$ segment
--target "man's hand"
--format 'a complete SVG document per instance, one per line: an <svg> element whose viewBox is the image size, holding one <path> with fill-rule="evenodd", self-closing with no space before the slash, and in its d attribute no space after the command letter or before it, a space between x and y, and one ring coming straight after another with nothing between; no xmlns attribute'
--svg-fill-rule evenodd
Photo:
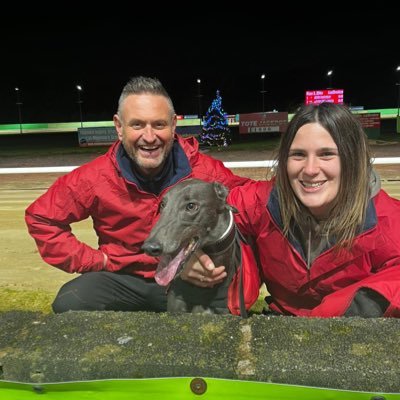
<svg viewBox="0 0 400 400"><path fill-rule="evenodd" d="M222 282L226 278L227 274L225 271L225 266L216 267L209 256L200 250L198 250L190 259L187 263L185 267L182 271L180 275L181 279L186 281L194 285L201 287L212 287Z"/></svg>

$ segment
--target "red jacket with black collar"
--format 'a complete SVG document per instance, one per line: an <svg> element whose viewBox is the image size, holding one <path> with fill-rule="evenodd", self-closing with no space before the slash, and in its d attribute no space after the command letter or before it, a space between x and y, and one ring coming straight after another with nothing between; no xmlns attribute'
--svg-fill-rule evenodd
<svg viewBox="0 0 400 400"><path fill-rule="evenodd" d="M198 143L194 138L185 139L176 136L172 154L172 166L168 175L158 183L159 187L157 194L146 189L143 184L132 172L129 159L124 152L120 142L116 142L107 153L61 177L41 196L27 208L25 217L29 232L35 240L42 258L49 264L70 273L82 273L101 270L116 271L122 270L149 278L153 278L158 260L143 253L141 247L158 217L159 204L164 193L182 179L196 178L208 181L218 181L230 188L244 184L249 179L236 176L219 161L199 152ZM93 221L93 226L98 238L98 248L94 248L80 241L74 234L71 224L90 217ZM103 266L103 253L108 255L107 267Z"/></svg>
<svg viewBox="0 0 400 400"><path fill-rule="evenodd" d="M356 293L361 288L371 289L386 298L389 304L384 316L400 317L400 201L389 196L385 191L381 190L370 200L364 225L356 237L352 248L337 254L332 246L325 249L312 261L310 268L307 268L307 261L300 244L294 237L288 238L283 235L278 196L274 187L274 180L250 183L233 189L228 196L228 202L237 208L239 213L235 214L236 223L243 234L255 237L261 266L261 278L266 284L269 294L268 301L271 310L287 315L323 317L341 316L346 312Z"/></svg>

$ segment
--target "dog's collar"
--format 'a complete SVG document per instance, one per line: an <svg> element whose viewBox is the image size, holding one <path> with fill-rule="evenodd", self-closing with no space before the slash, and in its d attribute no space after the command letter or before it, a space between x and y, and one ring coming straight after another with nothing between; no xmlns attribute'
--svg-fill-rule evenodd
<svg viewBox="0 0 400 400"><path fill-rule="evenodd" d="M203 252L209 255L215 255L223 252L229 248L233 243L235 238L236 228L234 221L233 215L232 211L229 211L230 215L230 219L228 227L219 239L214 243L203 247Z"/></svg>

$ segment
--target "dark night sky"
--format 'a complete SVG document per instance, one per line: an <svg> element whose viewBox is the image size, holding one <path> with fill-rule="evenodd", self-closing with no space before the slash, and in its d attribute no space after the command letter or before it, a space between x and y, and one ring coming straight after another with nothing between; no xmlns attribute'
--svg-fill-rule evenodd
<svg viewBox="0 0 400 400"><path fill-rule="evenodd" d="M0 80L0 123L18 123L15 87L21 87L23 122L67 122L79 120L76 84L83 85L83 111L85 120L111 120L117 106L117 101L123 86L131 76L141 74L160 78L172 97L178 114L197 114L198 107L196 78L201 78L202 107L204 111L210 104L218 88L221 92L224 110L230 114L262 111L261 74L265 72L265 102L267 110L291 111L304 100L305 89L322 89L328 86L327 70L333 69L332 86L345 89L345 103L366 108L389 108L397 106L396 67L400 62L398 23L390 11L373 10L369 13L342 16L341 12L327 14L320 19L310 15L306 19L293 13L290 18L258 13L257 9L247 13L201 15L194 20L192 12L172 22L166 15L159 21L160 16L130 13L121 7L101 17L77 16L21 18L14 20L12 25L0 28L0 42L2 55Z"/></svg>

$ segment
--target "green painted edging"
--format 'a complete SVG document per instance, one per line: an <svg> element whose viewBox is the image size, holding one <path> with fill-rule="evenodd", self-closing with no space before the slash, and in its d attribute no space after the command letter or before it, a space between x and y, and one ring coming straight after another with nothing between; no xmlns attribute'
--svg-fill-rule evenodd
<svg viewBox="0 0 400 400"><path fill-rule="evenodd" d="M51 132L75 130L81 127L81 122L70 122L66 123L23 123L22 126L23 133L37 133L44 130ZM353 111L352 112L356 114L363 113L381 113L381 119L396 119L397 115L397 108L389 108L387 109L376 109ZM19 133L21 128L20 124L0 124L0 134L5 133ZM83 121L83 127L89 128L92 127L103 127L114 126L113 121ZM185 119L183 120L178 120L178 126L200 125L200 119ZM294 114L289 114L288 118L290 121Z"/></svg>
<svg viewBox="0 0 400 400"><path fill-rule="evenodd" d="M396 118L397 112L397 108L393 108L389 109L373 109L352 111L352 113L356 114L365 113L369 113L367 114L374 113L380 113L382 119Z"/></svg>
<svg viewBox="0 0 400 400"><path fill-rule="evenodd" d="M204 393L194 393L191 389L191 384L194 378L187 377L183 378L167 378L120 380L106 380L62 383L32 384L0 381L0 398L10 400L21 400L38 399L37 394L45 395L45 399L75 400L80 399L105 399L130 400L134 399L147 400L161 399L166 400L186 399L219 400L223 399L244 400L252 399L287 400L370 400L375 397L388 400L400 399L400 393L382 393L351 391L269 383L208 378L201 378L200 384L196 386L200 390L204 387L201 383L206 382L206 389Z"/></svg>
<svg viewBox="0 0 400 400"><path fill-rule="evenodd" d="M25 129L46 129L48 128L48 124L46 123L38 123L34 124L22 124L22 128ZM20 130L20 125L18 124L6 124L4 125L0 125L0 131L7 130Z"/></svg>
<svg viewBox="0 0 400 400"><path fill-rule="evenodd" d="M187 119L177 120L177 126L199 126L201 125L201 121L199 118L196 118L192 119Z"/></svg>
<svg viewBox="0 0 400 400"><path fill-rule="evenodd" d="M38 131L42 131L43 132L47 131L51 132L62 131L70 131L76 130L81 127L81 122L69 122L67 123L33 123L31 124L27 123L22 124L23 133L30 133ZM88 122L84 121L83 124L83 128L98 127L105 127L114 126L113 120L109 121L92 121ZM4 125L0 125L0 133L4 132L9 133L19 133L21 128L20 124L8 124Z"/></svg>

